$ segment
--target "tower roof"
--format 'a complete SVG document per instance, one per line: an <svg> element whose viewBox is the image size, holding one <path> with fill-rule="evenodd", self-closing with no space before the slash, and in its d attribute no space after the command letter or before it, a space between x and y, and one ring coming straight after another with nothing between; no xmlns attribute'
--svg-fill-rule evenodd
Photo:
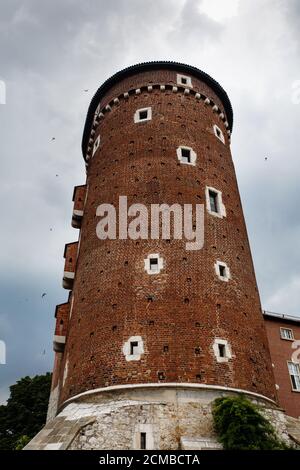
<svg viewBox="0 0 300 470"><path fill-rule="evenodd" d="M191 73L209 86L217 95L221 100L224 106L230 130L232 132L233 122L233 112L230 100L226 92L216 80L206 73L195 67L181 63L170 61L151 61L130 66L116 73L106 80L98 89L92 99L89 107L85 123L82 142L82 151L85 156L87 148L89 137L93 121L95 111L100 101L107 91L119 81L132 75L138 72L142 72L161 69L167 69L185 73Z"/></svg>

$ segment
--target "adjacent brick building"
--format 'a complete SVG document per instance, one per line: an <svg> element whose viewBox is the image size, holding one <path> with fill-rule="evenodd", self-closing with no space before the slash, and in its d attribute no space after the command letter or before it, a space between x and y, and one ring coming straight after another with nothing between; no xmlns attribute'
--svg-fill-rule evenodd
<svg viewBox="0 0 300 470"><path fill-rule="evenodd" d="M288 415L296 417L300 417L300 318L287 315L264 311L264 315L267 334L269 342L271 356L275 379L278 399L280 406L285 410Z"/></svg>
<svg viewBox="0 0 300 470"><path fill-rule="evenodd" d="M275 421L278 414L274 376L244 218L230 148L230 141L233 119L231 104L225 91L214 79L196 68L172 62L152 62L129 67L110 78L99 88L91 102L85 124L82 147L87 173L86 184L75 188L72 225L80 230L79 243L66 244L63 286L71 291L68 304L58 307L57 313L55 370L49 407L49 419L59 420L90 419L92 423L87 436L84 430L72 444L73 448L146 448L169 449L209 446L213 433L211 406L213 399L226 393L235 394L242 392L263 405ZM126 239L121 224L117 220L117 239L99 240L100 204L109 204L119 209L120 196L127 196L127 205L143 204L151 214L153 204L203 205L204 211L204 247L196 250L187 250L185 239L174 238L172 230L170 237ZM192 229L197 229L194 215ZM58 333L65 339L58 341ZM68 322L64 316L69 311Z"/></svg>

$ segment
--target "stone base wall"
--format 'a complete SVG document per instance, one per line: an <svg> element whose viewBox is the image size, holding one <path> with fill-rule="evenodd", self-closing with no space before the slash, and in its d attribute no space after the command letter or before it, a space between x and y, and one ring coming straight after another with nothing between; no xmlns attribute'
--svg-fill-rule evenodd
<svg viewBox="0 0 300 470"><path fill-rule="evenodd" d="M84 394L68 404L53 420L48 422L45 428L28 444L27 449L46 449L119 450L141 449L141 433L145 433L146 439L146 449L164 450L220 448L213 428L212 409L212 403L218 397L230 394L235 395L238 391L217 389L206 389L190 386L145 386L136 387L131 386L113 390ZM272 401L250 394L250 399L261 406L264 414L272 423L280 438L291 444L287 423L287 416Z"/></svg>
<svg viewBox="0 0 300 470"><path fill-rule="evenodd" d="M48 407L47 416L47 422L50 420L54 419L57 413L58 404L59 394L59 385L57 385L56 388L52 389L50 394Z"/></svg>

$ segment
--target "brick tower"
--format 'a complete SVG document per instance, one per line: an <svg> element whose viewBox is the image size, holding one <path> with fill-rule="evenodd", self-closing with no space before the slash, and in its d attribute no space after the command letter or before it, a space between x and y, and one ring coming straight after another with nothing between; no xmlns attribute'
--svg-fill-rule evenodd
<svg viewBox="0 0 300 470"><path fill-rule="evenodd" d="M207 74L191 66L172 62L151 62L132 66L115 74L100 87L91 101L85 124L82 147L87 173L86 184L74 188L72 225L79 230L79 241L65 245L63 286L70 291L68 303L56 306L55 361L48 419L67 417L82 420L83 431L74 440L70 448L126 449L137 448L172 449L189 446L189 440L210 439L213 434L210 409L213 399L223 394L244 393L275 411L275 387L267 340L248 239L230 148L230 139L233 121L232 108L227 94L219 84ZM148 207L152 204L202 204L204 208L204 247L198 250L187 250L184 239L99 239L96 230L99 219L97 207L104 203L119 207L119 196L126 196L128 205L139 203Z"/></svg>

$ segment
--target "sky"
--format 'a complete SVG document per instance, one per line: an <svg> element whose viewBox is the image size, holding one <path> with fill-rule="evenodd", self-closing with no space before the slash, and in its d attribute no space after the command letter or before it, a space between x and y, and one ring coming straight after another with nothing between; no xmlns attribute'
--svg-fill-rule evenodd
<svg viewBox="0 0 300 470"><path fill-rule="evenodd" d="M213 76L226 90L231 100L234 112L232 150L263 308L272 311L300 316L300 257L299 248L300 230L299 191L300 169L299 155L300 141L299 123L300 113L300 2L295 0L160 0L0 0L0 197L1 203L0 258L0 340L6 343L6 365L0 365L0 403L7 399L10 385L23 376L43 373L52 369L53 359L52 345L55 305L67 301L67 292L62 287L64 244L78 239L78 232L70 226L73 186L85 183L85 172L81 151L81 140L87 109L92 96L103 81L119 70L135 63L152 60L174 60L196 66Z"/></svg>

